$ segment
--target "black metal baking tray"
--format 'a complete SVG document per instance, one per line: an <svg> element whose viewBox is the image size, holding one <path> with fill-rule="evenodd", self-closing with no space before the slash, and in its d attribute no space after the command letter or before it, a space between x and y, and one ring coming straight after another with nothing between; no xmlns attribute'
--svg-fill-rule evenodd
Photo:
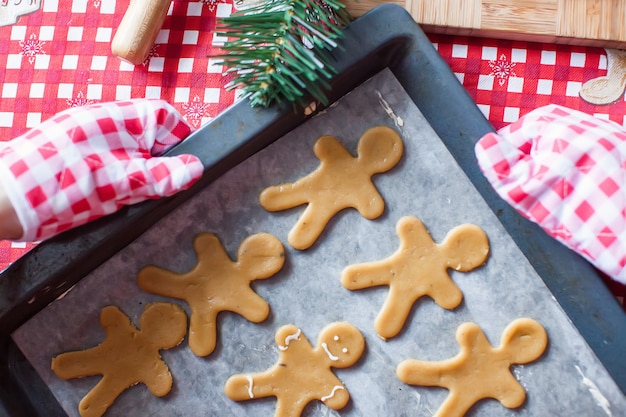
<svg viewBox="0 0 626 417"><path fill-rule="evenodd" d="M623 391L626 392L626 363L621 356L626 349L626 316L596 271L583 259L544 233L541 229L518 214L495 193L478 168L473 151L475 141L493 129L425 35L405 10L395 5L382 5L355 21L345 30L345 38L334 55L338 75L332 79L329 97L334 102L384 68L389 68L424 115L518 246L545 282L576 327ZM242 100L193 134L182 144L172 150L171 154L192 153L200 157L206 167L204 177L188 190L170 198L150 201L126 208L113 215L58 236L37 246L3 272L0 278L0 416L66 416L46 386L11 339L11 332L136 238L162 217L176 208L229 169L306 121L310 116L287 105L264 109L253 109Z"/></svg>

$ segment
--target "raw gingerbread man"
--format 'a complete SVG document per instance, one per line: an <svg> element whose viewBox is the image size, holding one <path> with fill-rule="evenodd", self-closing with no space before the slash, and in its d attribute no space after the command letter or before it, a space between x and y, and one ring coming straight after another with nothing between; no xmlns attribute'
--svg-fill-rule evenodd
<svg viewBox="0 0 626 417"><path fill-rule="evenodd" d="M124 390L138 383L144 383L153 395L161 397L169 393L172 385L172 377L167 366L161 357L159 351L177 346L183 339L186 333L187 317L183 309L173 304L163 303L155 303L147 306L140 317L140 330L134 327L129 318L115 306L104 307L101 312L100 321L106 332L106 338L100 345L83 351L68 352L59 355L52 360L52 370L62 379L70 379L96 375L102 375L101 379L96 385L80 402L78 408L82 417L101 417Z"/></svg>
<svg viewBox="0 0 626 417"><path fill-rule="evenodd" d="M314 145L314 152L320 160L320 164L316 170L295 182L266 188L260 195L260 203L267 211L280 211L307 204L306 208L288 235L288 241L295 249L304 250L313 245L333 216L340 211L347 208L356 208L364 218L375 219L384 212L384 201L370 178L375 174L386 172L398 164L403 152L403 144L401 138L393 129L381 125L368 129L360 138L357 148L358 157L353 157L336 138L329 136L321 136Z"/></svg>
<svg viewBox="0 0 626 417"><path fill-rule="evenodd" d="M144 267L138 274L138 285L144 290L152 293L184 300L189 304L191 311L189 334L189 347L196 356L206 356L212 353L216 346L217 330L217 314L222 311L231 311L239 314L248 320L257 323L266 319L270 310L268 303L249 286L253 280L269 278L281 269L284 263L284 247L278 239L267 233L260 233L247 237L241 244L238 250L238 261L232 262L216 235L209 233L200 233L194 240L194 246L198 259L197 265L189 272L180 274L153 266Z"/></svg>
<svg viewBox="0 0 626 417"><path fill-rule="evenodd" d="M349 393L343 383L336 377L331 368L344 368L354 365L362 355L365 343L364 338L357 328L346 322L334 322L325 327L319 335L315 348L295 325L282 326L274 336L279 349L279 359L273 367L261 373L235 375L228 379L224 388L227 396L234 401L240 401L273 396L277 398L275 417L299 417L306 405L313 400L320 400L328 407L335 410L343 408L349 400Z"/></svg>
<svg viewBox="0 0 626 417"><path fill-rule="evenodd" d="M467 224L456 227L449 232L442 243L438 244L434 242L422 222L415 217L407 216L400 219L395 227L401 242L400 248L391 256L383 260L348 266L342 273L341 282L346 289L354 290L385 285L389 285L389 294L375 322L375 328L380 337L384 339L396 336L405 324L413 304L422 296L429 296L443 308L452 309L459 305L463 297L461 290L452 281L447 271L448 267L465 272L475 268L484 263L489 252L488 236L478 226Z"/></svg>
<svg viewBox="0 0 626 417"><path fill-rule="evenodd" d="M409 359L400 363L397 368L397 377L406 384L424 386L440 386L448 389L450 393L438 410L434 417L462 417L472 405L482 399L491 398L498 400L504 407L513 408L521 406L526 399L526 392L510 371L512 364L525 364L540 358L547 345L547 335L544 328L537 321L527 318L521 318L513 321L507 326L502 334L499 347L492 347L479 326L473 323L464 323L457 329L456 337L460 347L460 354L450 359L438 362L431 362Z"/></svg>

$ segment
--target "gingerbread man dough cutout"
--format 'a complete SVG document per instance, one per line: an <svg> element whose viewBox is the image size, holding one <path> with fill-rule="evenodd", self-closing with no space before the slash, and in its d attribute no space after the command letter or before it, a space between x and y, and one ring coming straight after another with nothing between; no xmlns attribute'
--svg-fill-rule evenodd
<svg viewBox="0 0 626 417"><path fill-rule="evenodd" d="M357 146L357 157L353 157L336 138L329 136L321 136L314 145L314 153L320 160L320 164L316 170L295 182L266 188L260 195L260 203L263 208L271 212L284 210L307 204L306 208L288 235L288 242L296 249L303 250L312 246L321 234L332 217L340 211L347 208L355 208L366 219L375 219L384 212L384 201L371 179L373 175L388 171L398 163L403 153L403 144L401 138L393 129L383 126L378 126L369 129L362 135Z"/></svg>
<svg viewBox="0 0 626 417"><path fill-rule="evenodd" d="M389 294L373 325L381 338L386 339L396 336L402 329L415 302L422 296L429 296L442 308L453 309L461 303L463 294L450 278L447 269L451 268L458 271L467 272L483 264L489 254L489 245L487 235L478 226L466 224L455 227L447 235L442 243L438 244L433 241L427 230L420 220L414 217L407 216L400 219L395 227L401 242L400 248L391 256L383 260L347 266L342 273L341 281L344 287L350 290L355 290L384 285L389 286Z"/></svg>
<svg viewBox="0 0 626 417"><path fill-rule="evenodd" d="M349 392L342 382L336 377L331 368L344 368L354 365L362 355L365 343L364 338L357 328L346 322L336 322L330 324L323 329L318 337L317 346L313 346L297 327L293 325L282 326L274 336L279 349L279 358L273 367L264 372L258 373L234 375L227 380L224 390L227 396L234 401L240 401L273 396L277 398L275 417L299 417L306 405L313 400L320 400L331 409L338 410L344 407L349 399Z"/></svg>
<svg viewBox="0 0 626 417"><path fill-rule="evenodd" d="M510 371L510 367L515 364L526 364L539 358L546 348L548 339L545 329L537 322L528 318L521 318L513 321L507 326L502 334L499 347L492 347L479 326L473 323L464 323L457 329L456 338L460 346L460 351L458 355L450 359L438 362L431 362L409 359L400 363L397 368L397 376L403 382L410 385L443 387L449 390L449 395L433 417L452 417L463 416L473 404L482 399L491 398L498 400L506 408L517 408L525 402L526 392Z"/></svg>
<svg viewBox="0 0 626 417"><path fill-rule="evenodd" d="M80 415L84 417L100 417L123 391L136 384L141 383L145 384L153 395L161 397L169 393L173 382L169 369L161 357L159 351L172 348L181 343L186 333L187 317L183 309L173 304L163 303L155 303L147 306L140 317L140 330L135 327L127 316L116 307L110 305L101 310L100 321L106 332L106 338L100 345L86 350L63 353L52 359L52 369L57 376L65 380L97 375L102 375L101 379L96 385L80 402L78 407Z"/></svg>
<svg viewBox="0 0 626 417"><path fill-rule="evenodd" d="M138 284L143 290L156 294L184 300L189 304L191 311L189 334L189 347L196 356L207 356L215 350L217 335L217 315L222 311L230 311L239 314L251 322L260 323L268 317L270 308L267 302L250 287L251 281L269 278L281 269L284 263L284 247L278 239L267 233L261 233L249 236L241 244L238 250L238 261L232 262L216 235L209 233L201 233L194 240L194 246L198 259L197 265L189 272L180 274L153 266L144 267L138 274Z"/></svg>

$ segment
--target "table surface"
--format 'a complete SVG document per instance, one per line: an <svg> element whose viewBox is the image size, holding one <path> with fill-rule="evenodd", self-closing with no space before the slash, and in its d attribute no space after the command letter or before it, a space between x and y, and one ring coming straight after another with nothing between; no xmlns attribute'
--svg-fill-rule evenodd
<svg viewBox="0 0 626 417"><path fill-rule="evenodd" d="M229 80L211 57L217 53L224 40L214 34L216 20L233 12L233 0L174 0L149 58L141 65L133 66L119 60L110 52L110 43L128 5L128 0L75 0L66 2L33 0L41 9L18 18L16 23L0 27L0 140L10 140L57 113L70 107L99 102L145 97L165 99L174 105L195 129L207 123L235 102L238 92L224 90ZM563 105L626 125L626 102L623 96L617 101L606 105L591 105L579 96L583 83L607 74L608 62L607 51L599 47L568 45L459 36L431 33L428 37L481 110L496 129L505 126L537 107L552 103ZM0 270L24 255L33 245L0 241ZM626 287L607 280L607 284L623 304ZM3 14L6 2L0 2L0 24L7 19Z"/></svg>

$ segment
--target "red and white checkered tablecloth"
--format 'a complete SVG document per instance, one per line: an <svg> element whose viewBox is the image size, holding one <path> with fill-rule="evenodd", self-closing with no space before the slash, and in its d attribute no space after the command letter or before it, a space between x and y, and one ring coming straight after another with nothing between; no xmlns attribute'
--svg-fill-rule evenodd
<svg viewBox="0 0 626 417"><path fill-rule="evenodd" d="M111 54L111 42L130 0L73 0L69 1L49 0L35 0L42 4L40 10L22 17L13 25L0 27L0 140L8 140L18 136L57 113L70 107L93 103L144 97L165 99L181 112L189 123L196 128L211 120L234 102L236 92L228 92L223 88L228 81L222 74L224 69L209 57L217 53L224 39L213 34L217 18L228 15L233 11L232 0L173 1L149 58L143 65L135 66L123 62ZM0 270L22 255L33 245L0 241Z"/></svg>
<svg viewBox="0 0 626 417"><path fill-rule="evenodd" d="M149 58L143 65L135 66L124 63L110 53L110 43L130 0L42 0L40 10L22 17L13 25L0 27L0 140L8 140L19 135L60 111L83 104L143 97L162 98L174 105L195 129L211 120L235 101L236 92L228 92L223 88L229 80L223 76L223 68L208 57L217 52L224 40L214 34L216 19L231 14L234 0L174 0ZM623 98L610 105L594 106L581 99L579 93L584 82L606 74L607 56L604 50L599 48L511 41L433 34L430 39L484 114L497 129L515 121L521 116L538 107L551 103L563 105L626 125L626 102ZM32 245L0 241L0 270L24 254ZM616 296L624 298L626 288L609 282Z"/></svg>

